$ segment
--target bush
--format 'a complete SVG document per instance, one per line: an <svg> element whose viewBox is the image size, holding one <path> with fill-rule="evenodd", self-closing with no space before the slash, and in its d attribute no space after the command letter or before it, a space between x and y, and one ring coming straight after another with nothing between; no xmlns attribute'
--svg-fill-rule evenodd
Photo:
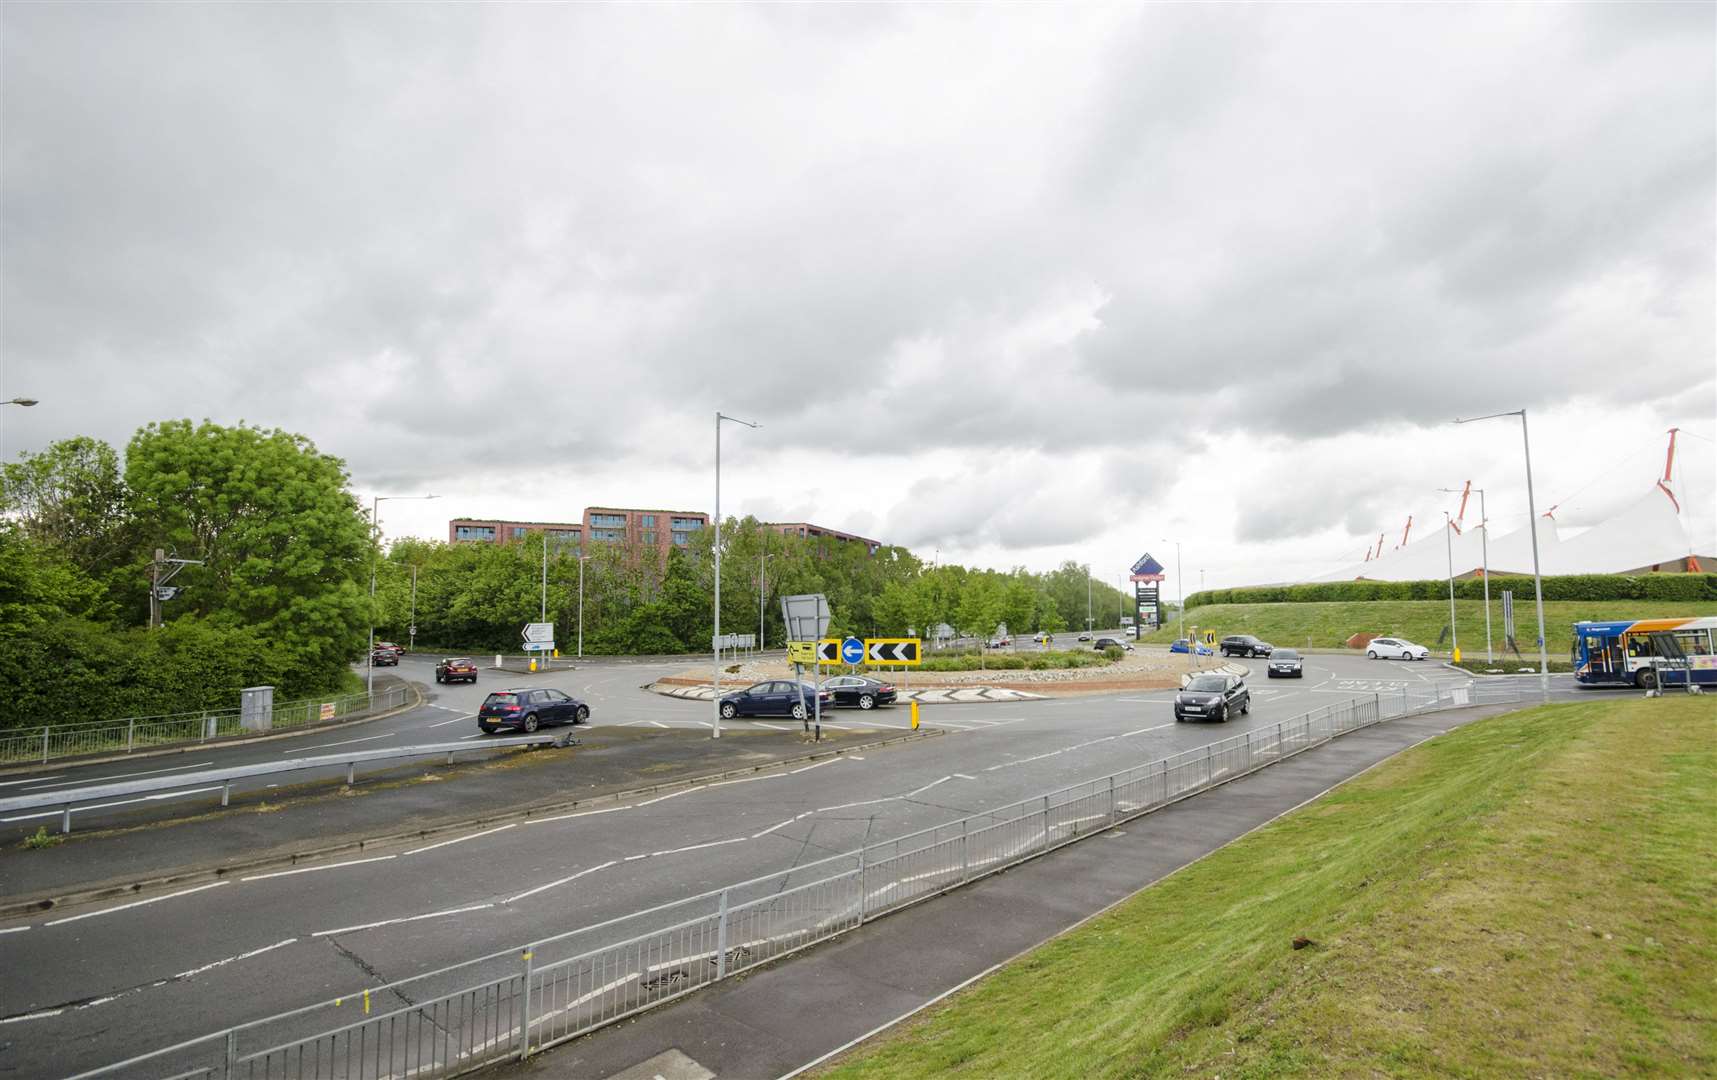
<svg viewBox="0 0 1717 1080"><path fill-rule="evenodd" d="M1107 646L1102 651L1102 655L1112 662L1121 660L1125 652L1118 646Z"/></svg>

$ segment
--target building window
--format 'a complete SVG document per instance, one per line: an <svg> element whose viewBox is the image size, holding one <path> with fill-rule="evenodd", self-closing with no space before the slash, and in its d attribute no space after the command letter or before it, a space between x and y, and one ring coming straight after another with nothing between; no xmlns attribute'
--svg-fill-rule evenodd
<svg viewBox="0 0 1717 1080"><path fill-rule="evenodd" d="M455 533L455 541L478 541L493 542L496 534L495 528L488 526L462 526L456 526Z"/></svg>
<svg viewBox="0 0 1717 1080"><path fill-rule="evenodd" d="M528 530L523 526L513 526L511 529L512 538L516 540L525 538Z"/></svg>
<svg viewBox="0 0 1717 1080"><path fill-rule="evenodd" d="M653 530L646 530L642 532L642 543L647 546L655 546L657 543L657 533Z"/></svg>
<svg viewBox="0 0 1717 1080"><path fill-rule="evenodd" d="M674 517L672 520L672 529L679 531L695 531L702 528L704 523L700 519L690 518Z"/></svg>
<svg viewBox="0 0 1717 1080"><path fill-rule="evenodd" d="M559 551L569 548L577 548L579 544L580 532L576 530L548 530L547 534Z"/></svg>
<svg viewBox="0 0 1717 1080"><path fill-rule="evenodd" d="M601 529L593 528L590 535L593 540L600 541L618 541L622 540L624 536L623 531L612 529Z"/></svg>
<svg viewBox="0 0 1717 1080"><path fill-rule="evenodd" d="M674 545L683 547L688 545L689 541L689 534L682 531L675 531L672 535L672 540Z"/></svg>
<svg viewBox="0 0 1717 1080"><path fill-rule="evenodd" d="M622 514L593 514L590 519L593 527L614 528L623 528L626 524L626 517Z"/></svg>
<svg viewBox="0 0 1717 1080"><path fill-rule="evenodd" d="M655 516L652 514L645 514L640 516L639 524L643 528L649 529L655 527Z"/></svg>

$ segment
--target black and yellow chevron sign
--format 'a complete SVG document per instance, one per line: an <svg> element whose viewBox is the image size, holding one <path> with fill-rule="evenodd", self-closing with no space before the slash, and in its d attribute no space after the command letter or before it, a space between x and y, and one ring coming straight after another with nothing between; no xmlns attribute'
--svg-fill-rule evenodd
<svg viewBox="0 0 1717 1080"><path fill-rule="evenodd" d="M817 659L819 663L832 664L839 664L841 639L829 638L820 640L817 644Z"/></svg>
<svg viewBox="0 0 1717 1080"><path fill-rule="evenodd" d="M921 659L920 638L901 638L899 639L865 639L867 662L871 664L918 666Z"/></svg>

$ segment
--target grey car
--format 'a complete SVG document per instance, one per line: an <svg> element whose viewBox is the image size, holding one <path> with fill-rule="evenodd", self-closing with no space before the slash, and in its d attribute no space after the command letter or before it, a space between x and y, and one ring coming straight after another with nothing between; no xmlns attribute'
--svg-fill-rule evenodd
<svg viewBox="0 0 1717 1080"><path fill-rule="evenodd" d="M1234 713L1247 714L1250 708L1250 694L1243 678L1221 673L1205 673L1193 677L1176 696L1174 703L1174 714L1177 722L1210 719L1226 722Z"/></svg>

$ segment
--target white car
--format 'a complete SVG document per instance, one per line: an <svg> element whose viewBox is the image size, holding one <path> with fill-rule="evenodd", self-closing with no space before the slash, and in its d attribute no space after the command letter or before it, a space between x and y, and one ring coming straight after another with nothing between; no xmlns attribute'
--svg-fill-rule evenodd
<svg viewBox="0 0 1717 1080"><path fill-rule="evenodd" d="M1427 660L1431 652L1428 648L1403 639L1380 637L1372 640L1367 646L1367 656L1371 659Z"/></svg>

